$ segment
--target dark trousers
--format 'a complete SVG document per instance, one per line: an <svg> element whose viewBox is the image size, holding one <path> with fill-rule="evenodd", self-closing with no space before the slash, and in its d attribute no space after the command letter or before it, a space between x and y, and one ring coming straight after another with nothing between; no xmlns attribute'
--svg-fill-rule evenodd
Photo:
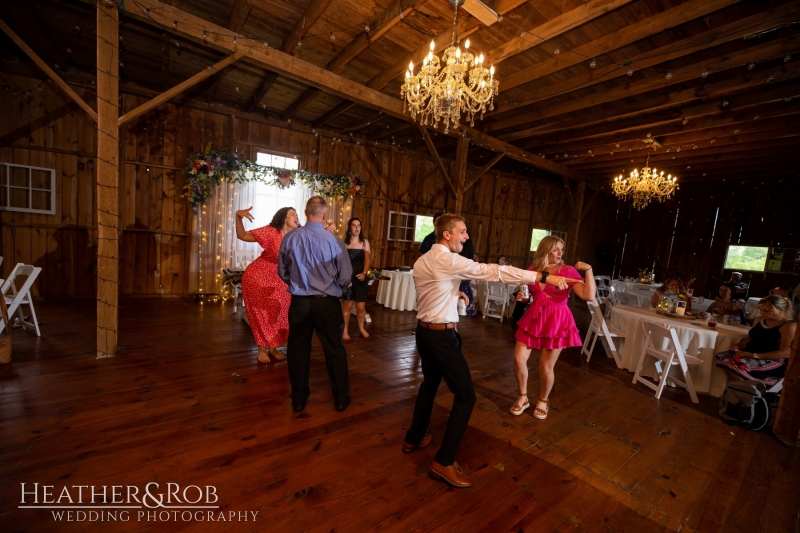
<svg viewBox="0 0 800 533"><path fill-rule="evenodd" d="M343 402L349 396L349 379L347 358L342 339L344 323L339 300L334 297L303 297L293 296L289 309L289 335L287 349L287 360L289 377L292 388L292 401L297 402L304 402L309 395L309 375L312 334L315 330L322 345L335 402Z"/></svg>
<svg viewBox="0 0 800 533"><path fill-rule="evenodd" d="M416 402L412 423L406 434L406 442L416 444L424 437L429 425L436 393L443 377L455 397L442 442L434 460L444 466L450 466L455 460L455 456L466 430L476 399L469 368L461 348L461 338L454 329L436 331L418 327L416 337L417 348L421 358L424 379L420 386Z"/></svg>

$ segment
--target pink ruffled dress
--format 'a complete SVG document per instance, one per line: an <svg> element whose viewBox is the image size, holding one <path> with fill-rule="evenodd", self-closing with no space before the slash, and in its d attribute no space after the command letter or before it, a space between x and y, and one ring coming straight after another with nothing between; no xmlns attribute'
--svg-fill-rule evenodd
<svg viewBox="0 0 800 533"><path fill-rule="evenodd" d="M549 284L542 290L539 283L528 285L532 298L532 303L521 319L517 322L516 340L531 348L542 349L542 348L553 349L573 347L582 345L578 329L575 323L572 313L567 305L570 289L559 290ZM554 275L577 279L584 279L573 266L565 266L560 267Z"/></svg>

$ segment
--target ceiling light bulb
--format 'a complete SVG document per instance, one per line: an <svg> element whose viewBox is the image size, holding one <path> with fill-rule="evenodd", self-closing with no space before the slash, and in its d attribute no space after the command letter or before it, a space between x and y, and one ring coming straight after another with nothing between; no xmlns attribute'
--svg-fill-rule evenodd
<svg viewBox="0 0 800 533"><path fill-rule="evenodd" d="M748 65L748 70L753 70L755 68L756 64L754 62L750 62Z"/></svg>
<svg viewBox="0 0 800 533"><path fill-rule="evenodd" d="M632 68L629 68L629 69L626 74L630 77L631 75L632 77L633 72L634 72Z"/></svg>
<svg viewBox="0 0 800 533"><path fill-rule="evenodd" d="M668 80L672 78L672 70L670 70L666 73L665 78L668 79Z"/></svg>
<svg viewBox="0 0 800 533"><path fill-rule="evenodd" d="M559 45L556 45L554 52L555 55L559 55L560 53L560 49Z"/></svg>
<svg viewBox="0 0 800 533"><path fill-rule="evenodd" d="M709 74L709 72L707 68L706 68L702 74L701 73L702 78L707 78Z"/></svg>
<svg viewBox="0 0 800 533"><path fill-rule="evenodd" d="M465 42L465 49L469 49L470 45L470 41L468 38Z"/></svg>
<svg viewBox="0 0 800 533"><path fill-rule="evenodd" d="M596 59L592 59L589 65L591 69L592 68L595 68L597 65Z"/></svg>
<svg viewBox="0 0 800 533"><path fill-rule="evenodd" d="M430 48L431 52L435 49L435 43L433 39L430 44Z"/></svg>
<svg viewBox="0 0 800 533"><path fill-rule="evenodd" d="M787 63L791 60L791 55L787 54L786 54L783 60L786 64Z"/></svg>

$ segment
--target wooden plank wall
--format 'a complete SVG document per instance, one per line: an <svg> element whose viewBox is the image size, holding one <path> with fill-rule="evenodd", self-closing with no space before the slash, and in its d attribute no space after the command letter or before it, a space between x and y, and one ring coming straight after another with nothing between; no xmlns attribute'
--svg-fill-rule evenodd
<svg viewBox="0 0 800 533"><path fill-rule="evenodd" d="M385 240L389 210L428 214L455 208L454 198L426 154L405 153L401 150L334 141L328 136L305 132L219 106L206 106L183 101L163 105L124 126L121 132L121 293L125 295L188 295L190 284L189 268L193 214L190 205L181 197L185 181L181 171L188 154L203 149L210 141L214 146L236 148L253 159L258 148L299 155L307 170L324 173L356 171L367 177L366 193L355 199L353 213L362 219L378 266L411 265L417 259L419 244ZM96 225L93 194L95 145L94 124L51 83L28 94L0 91L3 113L0 119L0 160L56 168L58 176L58 213L54 216L39 216L1 212L0 250L5 259L1 268L5 276L17 261L43 266L42 279L35 285L36 294L44 296L95 296ZM515 266L527 267L533 254L528 251L531 229L538 226L567 232L572 216L563 184L557 182L491 171L465 193L464 206L469 231L481 260L493 262L505 254ZM601 201L594 204L591 215L585 219L579 246L579 258L590 262L598 239L606 238L595 219L609 216ZM123 113L132 110L147 99L125 94L122 99ZM26 90L39 84L38 80L14 77L14 84ZM480 169L469 167L467 180Z"/></svg>
<svg viewBox="0 0 800 533"><path fill-rule="evenodd" d="M619 203L616 220L619 231L615 244L616 254L615 274L636 275L640 268L655 266L657 281L673 275L685 280L695 276L698 293L710 297L715 294L720 282L729 279L731 271L723 269L729 244L800 247L800 213L796 208L796 199L800 191L796 184L783 187L777 184L772 187L734 186L703 192L680 192L673 201L652 205L641 211L632 210L629 203ZM772 287L793 288L800 280L800 276L788 274L760 273L744 272L744 280L751 285L750 296L764 296Z"/></svg>

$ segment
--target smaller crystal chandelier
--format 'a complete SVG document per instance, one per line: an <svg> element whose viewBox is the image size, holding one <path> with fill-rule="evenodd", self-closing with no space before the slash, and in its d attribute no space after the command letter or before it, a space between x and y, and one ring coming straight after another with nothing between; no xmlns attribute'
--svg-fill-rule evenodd
<svg viewBox="0 0 800 533"><path fill-rule="evenodd" d="M640 171L635 168L627 179L621 175L615 178L612 187L614 194L622 200L632 198L633 207L641 211L654 199L662 202L672 196L679 187L677 183L677 178L670 175L664 178L664 172L658 173L657 169L649 167L649 150L653 142L652 138L644 141L648 144L648 153L646 165Z"/></svg>
<svg viewBox="0 0 800 533"><path fill-rule="evenodd" d="M493 78L495 70L493 66L487 69L483 66L484 58L483 53L476 57L469 51L470 41L466 40L463 53L457 42L456 27L458 8L466 0L449 0L455 11L451 46L444 51L441 61L434 55L435 43L431 42L430 51L424 59L420 73L415 76L413 61L409 65L401 91L401 97L404 101L404 112L407 108L413 119L419 114L421 126L431 124L435 129L441 119L444 123L444 133L448 133L450 127L458 128L462 110L466 113L466 120L474 127L474 115L479 112L481 120L487 108L493 110L493 98L498 92L499 82Z"/></svg>

